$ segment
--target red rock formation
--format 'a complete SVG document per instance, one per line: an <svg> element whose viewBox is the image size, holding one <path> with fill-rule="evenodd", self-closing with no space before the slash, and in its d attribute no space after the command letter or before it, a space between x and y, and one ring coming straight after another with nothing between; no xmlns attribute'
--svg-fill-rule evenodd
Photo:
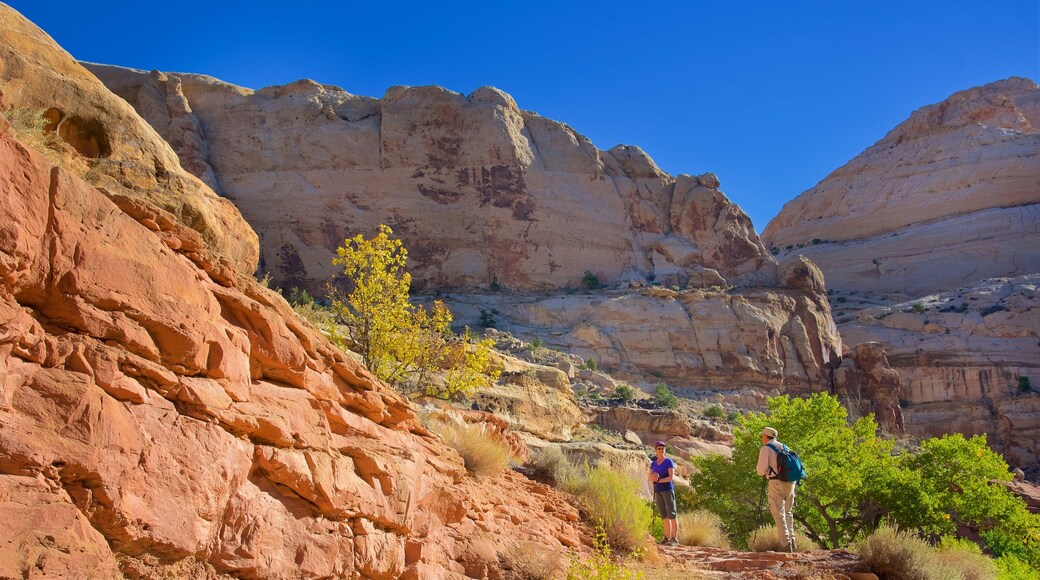
<svg viewBox="0 0 1040 580"><path fill-rule="evenodd" d="M579 545L586 536L575 511L559 493L509 471L479 482L466 474L459 456L428 435L407 403L305 325L276 293L261 287L211 251L200 235L149 202L96 188L16 142L7 123L0 120L0 513L4 514L4 541L0 542L0 576L109 577L139 569L192 575L212 572L259 578L312 577L431 577L451 573L479 575L495 572L510 542L527 541L550 553Z"/></svg>

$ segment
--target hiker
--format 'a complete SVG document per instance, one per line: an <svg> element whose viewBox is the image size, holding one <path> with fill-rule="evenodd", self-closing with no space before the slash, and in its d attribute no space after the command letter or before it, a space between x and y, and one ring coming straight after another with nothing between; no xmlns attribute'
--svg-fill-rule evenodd
<svg viewBox="0 0 1040 580"><path fill-rule="evenodd" d="M795 541L793 515L793 508L796 482L782 481L776 478L780 470L777 464L778 453L777 449L783 449L784 445L777 440L778 433L775 428L765 427L760 434L762 446L760 451L756 470L759 476L768 477L768 505L776 525L778 537L787 544L787 549L790 553L795 551Z"/></svg>
<svg viewBox="0 0 1040 580"><path fill-rule="evenodd" d="M665 441L657 441L655 448L656 458L650 461L649 479L654 485L654 500L663 521L664 537L661 545L678 545L677 534L678 529L676 503L673 480L675 465L672 459L665 457Z"/></svg>

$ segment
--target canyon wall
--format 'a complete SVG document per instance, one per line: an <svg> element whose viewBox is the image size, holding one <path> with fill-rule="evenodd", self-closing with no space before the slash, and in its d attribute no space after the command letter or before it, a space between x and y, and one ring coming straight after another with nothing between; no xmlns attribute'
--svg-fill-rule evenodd
<svg viewBox="0 0 1040 580"><path fill-rule="evenodd" d="M1040 380L1040 321L1037 317L1036 289L1040 258L1040 90L1032 80L1013 78L959 92L939 103L921 108L877 143L788 204L766 229L763 238L780 260L803 254L821 267L826 277L833 314L844 339L851 344L874 341L884 344L889 361L900 377L900 399L908 433L934 436L945 432L982 433L1016 466L1040 462L1036 433L1040 422L1040 397L1029 388Z"/></svg>
<svg viewBox="0 0 1040 580"><path fill-rule="evenodd" d="M467 472L459 455L426 430L411 405L301 320L278 293L260 286L251 275L257 241L235 208L178 166L176 156L149 126L40 32L6 6L0 6L4 44L0 109L60 110L63 118L45 125L14 126L0 118L0 513L4 514L0 545L0 577L417 578L501 575L511 552L542 553L562 567L569 549L585 550L591 535L566 497L509 469L479 478ZM76 116L95 129L93 143L108 143L100 150L88 148L59 124ZM117 160L125 175L92 172L99 160Z"/></svg>

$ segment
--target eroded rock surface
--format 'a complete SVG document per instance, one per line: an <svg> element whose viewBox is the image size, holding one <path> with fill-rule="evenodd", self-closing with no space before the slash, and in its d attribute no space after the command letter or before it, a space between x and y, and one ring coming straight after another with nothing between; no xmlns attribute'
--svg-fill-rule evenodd
<svg viewBox="0 0 1040 580"><path fill-rule="evenodd" d="M808 257L825 271L829 288L911 298L954 288L986 278L1012 276L1040 271L1040 244L1034 243L1040 233L1040 202L1040 90L1031 79L1013 78L959 92L937 104L923 107L870 148L789 203L766 227L762 240L781 254L796 252Z"/></svg>
<svg viewBox="0 0 1040 580"><path fill-rule="evenodd" d="M1040 90L1031 79L1013 78L959 92L938 104L923 107L869 149L788 204L769 225L762 236L781 260L800 253L820 266L826 277L835 319L846 344L880 343L900 380L896 390L882 373L870 372L851 384L851 393L869 392L872 400L894 412L893 401L899 401L907 432L918 435L950 433L985 434L1013 465L1027 466L1040 460L1036 442L1038 407L1034 396L1019 389L1020 376L1037 383L1040 354L1040 326L1033 301L1040 262Z"/></svg>
<svg viewBox="0 0 1040 580"><path fill-rule="evenodd" d="M576 511L558 492L509 471L479 481L467 474L459 456L427 433L408 404L299 320L279 295L256 284L211 251L199 233L180 224L171 214L140 199L94 187L16 142L6 121L0 120L0 508L4 515L0 570L4 576L114 577L143 570L195 576L421 578L493 575L512 542L525 542L551 554L589 539Z"/></svg>
<svg viewBox="0 0 1040 580"><path fill-rule="evenodd" d="M257 236L231 202L218 196L196 177L181 167L177 154L126 102L115 95L40 29L6 5L0 5L0 87L7 107L34 114L45 113L48 131L57 134L70 159L69 167L92 182L134 198L146 201L170 212L177 221L198 231L209 247L242 272L251 273L256 269L259 253ZM172 123L190 125L196 122L189 111L180 115L175 96L163 96L148 114L173 116ZM187 146L177 141L179 154Z"/></svg>
<svg viewBox="0 0 1040 580"><path fill-rule="evenodd" d="M201 178L214 174L221 193L231 198L262 237L262 270L271 272L276 285L319 291L337 272L330 262L336 247L358 232L371 234L380 222L391 225L410 250L412 276L419 288L499 287L525 290L581 286L586 270L611 286L619 281L656 279L667 284L737 284L749 281L772 281L771 261L745 213L721 194L715 175L673 177L663 172L638 147L620 146L604 152L566 125L520 109L509 95L487 86L466 96L437 87L391 87L381 99L351 95L340 88L306 81L252 91L200 75L151 73L88 63L88 68L130 103L172 143ZM170 94L205 127L204 133L167 110Z"/></svg>

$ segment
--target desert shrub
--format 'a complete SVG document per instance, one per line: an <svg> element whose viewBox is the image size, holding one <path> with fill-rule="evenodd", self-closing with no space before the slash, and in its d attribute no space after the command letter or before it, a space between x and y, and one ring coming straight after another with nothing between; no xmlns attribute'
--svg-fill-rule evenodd
<svg viewBox="0 0 1040 580"><path fill-rule="evenodd" d="M1027 393L1032 391L1032 387L1030 379L1028 376L1019 376L1017 380L1019 390L1022 392L1027 392Z"/></svg>
<svg viewBox="0 0 1040 580"><path fill-rule="evenodd" d="M661 384L656 385L654 393L654 401L658 406L673 409L678 406L678 399L665 384L661 383Z"/></svg>
<svg viewBox="0 0 1040 580"><path fill-rule="evenodd" d="M582 282L585 288L589 290L595 290L601 288L601 283L597 275L590 271L586 270L583 276Z"/></svg>
<svg viewBox="0 0 1040 580"><path fill-rule="evenodd" d="M594 359L590 357L585 361L584 368L593 371L597 370L597 364Z"/></svg>
<svg viewBox="0 0 1040 580"><path fill-rule="evenodd" d="M675 481L674 489L676 500L676 506L677 512L682 513L691 512L695 508L697 500L696 491L690 486Z"/></svg>
<svg viewBox="0 0 1040 580"><path fill-rule="evenodd" d="M1012 555L1004 555L994 561L997 571L997 577L1002 580L1040 580L1040 573L1027 562Z"/></svg>
<svg viewBox="0 0 1040 580"><path fill-rule="evenodd" d="M769 523L761 526L750 534L748 541L748 546L750 550L755 552L772 551L786 551L786 541L780 538L774 523ZM818 549L818 545L814 542L800 530L796 529L795 535L796 543L796 547L798 551L809 551Z"/></svg>
<svg viewBox="0 0 1040 580"><path fill-rule="evenodd" d="M724 411L722 407L718 405L713 405L704 410L704 416L711 418L719 418L724 415Z"/></svg>
<svg viewBox="0 0 1040 580"><path fill-rule="evenodd" d="M579 499L592 521L601 523L611 547L628 552L638 548L645 538L651 521L652 513L650 507L639 495L639 485L633 478L605 467L596 467L588 470L583 480L575 486L573 492Z"/></svg>
<svg viewBox="0 0 1040 580"><path fill-rule="evenodd" d="M512 459L510 450L500 441L490 436L479 426L471 424L460 424L449 421L432 421L429 426L432 430L441 436L446 444L455 449L463 459L466 469L475 476L484 476L496 473L507 467Z"/></svg>
<svg viewBox="0 0 1040 580"><path fill-rule="evenodd" d="M678 516L678 539L680 544L690 546L699 546L729 549L730 545L728 538L722 529L721 519L717 515L705 510L698 510L688 513L683 513Z"/></svg>
<svg viewBox="0 0 1040 580"><path fill-rule="evenodd" d="M571 559L566 576L566 580L638 580L642 578L642 574L630 571L625 567L624 562L616 562L612 552L610 543L607 539L609 535L601 525L594 540L594 550L592 556L586 560L576 557Z"/></svg>
<svg viewBox="0 0 1040 580"><path fill-rule="evenodd" d="M635 397L635 392L634 388L626 384L619 384L615 390L615 397L626 403L633 401Z"/></svg>
<svg viewBox="0 0 1040 580"><path fill-rule="evenodd" d="M535 542L523 541L515 543L511 543L507 551L500 558L504 568L510 570L517 576L526 580L551 580L557 577L557 573L564 563L558 554L544 549L544 546Z"/></svg>
<svg viewBox="0 0 1040 580"><path fill-rule="evenodd" d="M882 578L893 578L911 580L930 580L934 578L957 578L955 572L948 566L939 562L933 549L927 542L912 534L898 530L890 525L882 525L871 534L853 545L853 550L859 554L862 563L869 567L870 571Z"/></svg>
<svg viewBox="0 0 1040 580"><path fill-rule="evenodd" d="M938 552L936 557L938 562L954 570L965 580L996 580L998 572L996 563L990 558L983 554L978 545L969 540L948 536L943 538L937 548Z"/></svg>
<svg viewBox="0 0 1040 580"><path fill-rule="evenodd" d="M534 472L535 479L549 484L560 489L569 490L575 489L582 478L581 468L570 461L558 446L547 446L534 454L527 464Z"/></svg>

